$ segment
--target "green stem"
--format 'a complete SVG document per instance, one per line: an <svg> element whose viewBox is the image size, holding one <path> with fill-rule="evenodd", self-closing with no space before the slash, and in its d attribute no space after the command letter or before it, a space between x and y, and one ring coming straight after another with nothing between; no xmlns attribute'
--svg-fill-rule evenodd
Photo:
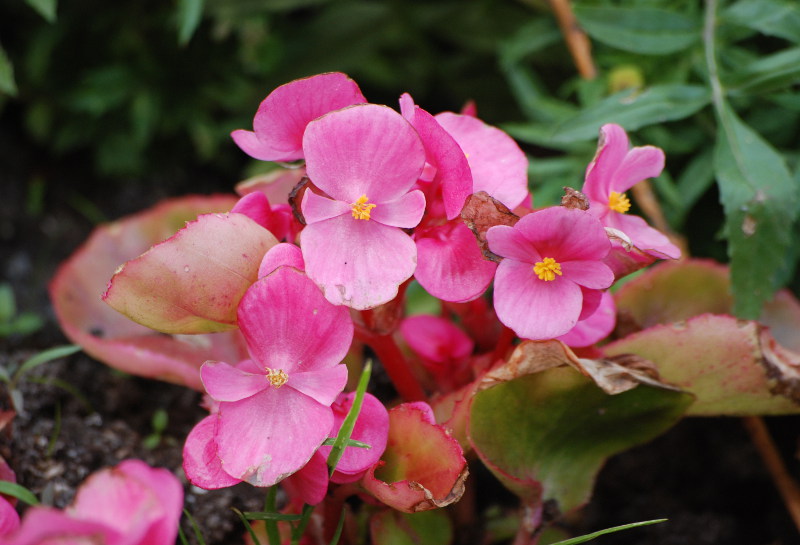
<svg viewBox="0 0 800 545"><path fill-rule="evenodd" d="M706 0L706 5L703 35L704 49L709 81L712 93L712 101L718 114L721 118L724 105L724 92L719 77L718 67L716 57L715 36L716 22L717 0Z"/></svg>
<svg viewBox="0 0 800 545"><path fill-rule="evenodd" d="M276 520L265 520L265 527L269 545L280 545L281 542L277 522ZM276 512L276 500L278 487L274 485L267 490L267 494L265 500L265 506L264 511L267 513L272 513Z"/></svg>

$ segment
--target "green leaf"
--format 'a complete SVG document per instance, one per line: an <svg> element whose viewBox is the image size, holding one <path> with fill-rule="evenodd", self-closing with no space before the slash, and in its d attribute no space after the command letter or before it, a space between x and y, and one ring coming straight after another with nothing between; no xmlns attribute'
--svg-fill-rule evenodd
<svg viewBox="0 0 800 545"><path fill-rule="evenodd" d="M725 231L728 241L728 252L731 263L731 275L734 298L734 313L741 318L758 319L765 301L769 300L778 288L786 270L794 265L792 247L792 226L798 214L798 190L781 155L757 133L741 121L725 101L718 108L719 127L714 159L714 165L720 192L720 198L726 214Z"/></svg>
<svg viewBox="0 0 800 545"><path fill-rule="evenodd" d="M589 534L569 539L552 544L553 545L577 545L583 543L604 535L633 528L664 522L668 519L657 519L653 520L645 521L618 526L602 530Z"/></svg>
<svg viewBox="0 0 800 545"><path fill-rule="evenodd" d="M800 47L785 50L778 53L760 58L732 75L727 82L726 88L733 94L760 94L783 89L792 86L800 81Z"/></svg>
<svg viewBox="0 0 800 545"><path fill-rule="evenodd" d="M364 448L368 449L372 446L363 442L351 439L344 442L345 446L360 448ZM330 437L323 441L322 446L333 446L336 444L337 438Z"/></svg>
<svg viewBox="0 0 800 545"><path fill-rule="evenodd" d="M653 8L631 7L594 7L575 5L574 10L579 23L591 37L610 46L634 53L660 55L674 53L685 49L698 42L701 36L701 27L700 22L676 12Z"/></svg>
<svg viewBox="0 0 800 545"><path fill-rule="evenodd" d="M178 9L177 13L178 27L178 36L180 45L186 45L190 41L200 22L202 17L204 5L204 0L178 0Z"/></svg>
<svg viewBox="0 0 800 545"><path fill-rule="evenodd" d="M282 521L297 521L302 519L302 515L296 514L284 514L276 512L242 512L243 516L248 520Z"/></svg>
<svg viewBox="0 0 800 545"><path fill-rule="evenodd" d="M794 0L742 0L729 7L723 14L722 20L741 25L758 31L764 34L786 39L800 44L800 5Z"/></svg>
<svg viewBox="0 0 800 545"><path fill-rule="evenodd" d="M695 155L681 173L676 183L682 206L672 217L673 225L680 225L694 205L712 184L714 180L713 157L713 150L709 147Z"/></svg>
<svg viewBox="0 0 800 545"><path fill-rule="evenodd" d="M25 361L15 373L14 380L18 381L23 374L40 365L56 359L62 358L73 354L83 349L77 345L64 345L66 346L55 347L41 352Z"/></svg>
<svg viewBox="0 0 800 545"><path fill-rule="evenodd" d="M479 457L496 476L522 498L532 502L554 500L562 513L584 504L589 498L596 475L609 456L652 439L673 425L692 402L692 397L687 393L641 385L618 395L609 395L572 367L561 366L500 383L476 394L472 402L469 425L469 435Z"/></svg>
<svg viewBox="0 0 800 545"><path fill-rule="evenodd" d="M0 286L0 323L9 322L13 319L17 311L15 298L12 287L7 283L2 283Z"/></svg>
<svg viewBox="0 0 800 545"><path fill-rule="evenodd" d="M375 514L370 521L370 537L373 545L446 545L453 542L453 530L452 523L446 514L441 510L433 510L410 514L388 509Z"/></svg>
<svg viewBox="0 0 800 545"><path fill-rule="evenodd" d="M260 541L258 537L249 522L241 511L233 507L231 508L238 516L245 527L252 541L256 545L261 545Z"/></svg>
<svg viewBox="0 0 800 545"><path fill-rule="evenodd" d="M44 19L50 23L54 23L56 20L57 4L57 0L25 0L27 4L40 14Z"/></svg>
<svg viewBox="0 0 800 545"><path fill-rule="evenodd" d="M360 411L371 373L372 363L368 360L362 371L356 390L356 394L353 400L351 407L342 424L330 452L327 462L332 475L346 448L346 443L350 438Z"/></svg>
<svg viewBox="0 0 800 545"><path fill-rule="evenodd" d="M0 45L0 93L4 93L11 96L17 96L18 90L15 82L13 65L12 64L4 49Z"/></svg>
<svg viewBox="0 0 800 545"><path fill-rule="evenodd" d="M39 502L33 493L24 487L15 483L4 481L0 481L0 494L4 494L12 496L30 505L34 506L39 504Z"/></svg>
<svg viewBox="0 0 800 545"><path fill-rule="evenodd" d="M621 125L630 132L649 125L682 119L693 114L708 104L711 98L709 90L705 86L674 84L665 84L651 87L638 94L635 90L626 90L611 96L557 126L551 136L556 142L571 142L581 140L597 139L599 128L604 124L612 122Z"/></svg>

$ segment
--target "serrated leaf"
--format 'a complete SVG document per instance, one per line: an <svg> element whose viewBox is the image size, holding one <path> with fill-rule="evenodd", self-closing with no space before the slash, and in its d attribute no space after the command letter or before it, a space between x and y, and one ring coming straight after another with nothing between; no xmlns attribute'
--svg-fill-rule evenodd
<svg viewBox="0 0 800 545"><path fill-rule="evenodd" d="M626 90L611 96L593 106L582 111L574 117L556 126L550 138L557 142L571 142L581 140L593 140L597 138L599 129L603 124L612 122L623 126L626 130L631 131L653 124L682 119L695 113L710 102L710 93L706 86L674 84L665 84L651 87L640 93L634 90Z"/></svg>
<svg viewBox="0 0 800 545"><path fill-rule="evenodd" d="M744 26L758 31L764 34L778 37L800 43L800 5L794 0L742 0L729 7L722 15L722 20Z"/></svg>
<svg viewBox="0 0 800 545"><path fill-rule="evenodd" d="M177 13L179 45L185 45L190 41L202 18L204 4L204 0L179 0Z"/></svg>
<svg viewBox="0 0 800 545"><path fill-rule="evenodd" d="M654 8L630 7L593 7L577 5L573 8L577 19L586 32L593 38L610 46L639 54L663 55L678 52L698 42L701 36L701 27L700 22L677 12Z"/></svg>
<svg viewBox="0 0 800 545"><path fill-rule="evenodd" d="M781 155L757 133L740 120L727 103L722 103L718 110L719 128L715 150L714 163L722 203L726 214L725 231L728 241L728 253L731 263L731 274L734 298L734 313L741 318L758 319L764 302L770 299L779 287L783 272L794 264L786 262L792 259L792 227L798 213L798 190Z"/></svg>
<svg viewBox="0 0 800 545"><path fill-rule="evenodd" d="M42 17L50 23L54 23L56 20L57 4L57 0L25 0L27 4L40 14Z"/></svg>
<svg viewBox="0 0 800 545"><path fill-rule="evenodd" d="M15 80L13 66L4 49L0 45L0 93L4 93L12 96L16 96L18 91Z"/></svg>

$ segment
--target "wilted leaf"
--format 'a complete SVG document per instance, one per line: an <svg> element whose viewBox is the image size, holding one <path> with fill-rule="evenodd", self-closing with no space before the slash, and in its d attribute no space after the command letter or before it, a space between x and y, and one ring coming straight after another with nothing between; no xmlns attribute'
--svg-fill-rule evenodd
<svg viewBox="0 0 800 545"><path fill-rule="evenodd" d="M500 259L488 249L488 243L486 239L486 233L490 227L497 225L514 226L519 218L499 201L490 196L483 190L468 196L461 213L461 217L464 222L476 236L482 252L488 259L499 263Z"/></svg>
<svg viewBox="0 0 800 545"><path fill-rule="evenodd" d="M441 511L429 511L410 514L391 510L385 510L373 516L370 521L370 532L371 542L375 545L449 545L453 539L453 532L452 523L446 514Z"/></svg>
<svg viewBox="0 0 800 545"><path fill-rule="evenodd" d="M723 20L744 26L758 31L764 34L787 39L800 44L800 6L795 0L742 0L729 7L723 14Z"/></svg>
<svg viewBox="0 0 800 545"><path fill-rule="evenodd" d="M734 298L734 311L739 317L754 319L760 315L763 303L771 298L780 285L785 269L791 267L794 254L789 250L792 243L792 227L798 212L798 188L792 179L782 156L755 132L740 120L726 103L718 110L719 128L714 160L720 192L720 198L726 213L725 231L729 242L728 253L731 260L731 275Z"/></svg>
<svg viewBox="0 0 800 545"><path fill-rule="evenodd" d="M157 242L172 235L189 220L200 214L231 209L237 200L231 196L203 197L192 196L163 202L152 209L97 228L81 248L60 266L49 287L50 295L57 318L64 332L71 341L82 346L87 353L113 367L129 373L178 383L202 390L198 369L205 360L239 361L247 354L238 330L227 333L187 336L165 335L135 323L102 302L101 297L114 270L124 261L136 257Z"/></svg>
<svg viewBox="0 0 800 545"><path fill-rule="evenodd" d="M573 510L588 501L597 472L609 456L652 439L673 425L693 400L690 395L671 388L639 385L616 395L609 395L572 366L577 359L561 342L546 342L521 344L508 363L493 371L484 380L484 389L473 397L468 430L470 439L481 460L513 491L528 502L555 501L562 512ZM636 382L637 371L625 370L628 380ZM648 378L651 384L659 383Z"/></svg>
<svg viewBox="0 0 800 545"><path fill-rule="evenodd" d="M381 460L376 466L368 470L361 483L365 490L390 507L406 513L424 511L446 506L459 500L464 493L464 482L469 474L460 444L441 426L434 424L432 410L424 403L406 403L389 410L390 425L387 445Z"/></svg>
<svg viewBox="0 0 800 545"><path fill-rule="evenodd" d="M187 334L220 332L236 327L236 313L239 301L246 291L257 279L259 266L264 255L277 241L273 235L247 216L233 213L201 215L169 239L156 245L140 256L124 264L113 276L103 298L110 306L136 322L164 333Z"/></svg>
<svg viewBox="0 0 800 545"><path fill-rule="evenodd" d="M583 140L596 139L600 128L604 124L613 122L622 126L629 132L649 125L682 119L695 113L710 102L710 94L706 86L674 84L664 84L650 87L641 92L631 89L619 92L590 107L583 110L574 117L556 126L552 134L552 139L559 142L569 142Z"/></svg>
<svg viewBox="0 0 800 545"><path fill-rule="evenodd" d="M660 55L678 52L698 42L701 36L701 26L700 22L678 12L646 7L593 7L577 4L574 9L576 17L581 25L591 37L608 45L634 53Z"/></svg>
<svg viewBox="0 0 800 545"><path fill-rule="evenodd" d="M790 353L775 343L768 331L755 322L743 321L727 316L705 314L682 322L655 326L611 343L602 349L607 356L634 354L653 362L662 378L694 394L698 400L689 408L688 415L760 415L800 413L800 404L785 396L797 396L800 376L800 355Z"/></svg>

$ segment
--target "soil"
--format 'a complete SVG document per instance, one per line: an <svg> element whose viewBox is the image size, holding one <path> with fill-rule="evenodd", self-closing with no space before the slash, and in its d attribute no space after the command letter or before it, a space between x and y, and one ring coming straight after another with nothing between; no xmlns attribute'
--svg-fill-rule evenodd
<svg viewBox="0 0 800 545"><path fill-rule="evenodd" d="M611 545L790 545L800 540L783 503L741 423L735 419L686 419L660 438L610 459L600 474L593 500L582 512L568 518L563 525L572 532L585 533L620 524L666 517L669 522L602 537L596 543ZM151 464L169 468L182 478L181 451L184 436L205 413L199 406L200 395L182 387L123 375L81 353L37 367L18 387L25 407L0 436L0 454L11 464L20 483L34 492L44 503L62 507L71 501L76 487L90 472L134 456ZM31 335L0 339L0 365L10 369L42 350L68 342L60 332L50 309L45 287L57 264L77 248L93 228L79 200L86 199L111 219L143 209L163 197L195 191L227 191L231 183L206 172L183 172L108 186L92 180L76 185L62 173L71 171L69 165L40 169L34 152L19 149L5 131L0 131L0 256L0 280L13 286L19 309L38 313L44 320L44 328ZM230 507L258 511L264 496L248 485L208 492L186 485L186 508L198 522L208 545L242 544L243 528ZM800 479L798 456L798 417L769 418L768 424L792 475ZM472 481L480 508L510 498L476 467ZM153 432L152 415L160 408L167 412L168 424L157 447L145 449L142 440ZM37 179L44 180L44 199L38 205L34 193ZM0 408L10 407L9 392L5 388L0 395ZM479 543L475 533L461 533L463 543ZM184 527L191 543L195 540L184 519Z"/></svg>

